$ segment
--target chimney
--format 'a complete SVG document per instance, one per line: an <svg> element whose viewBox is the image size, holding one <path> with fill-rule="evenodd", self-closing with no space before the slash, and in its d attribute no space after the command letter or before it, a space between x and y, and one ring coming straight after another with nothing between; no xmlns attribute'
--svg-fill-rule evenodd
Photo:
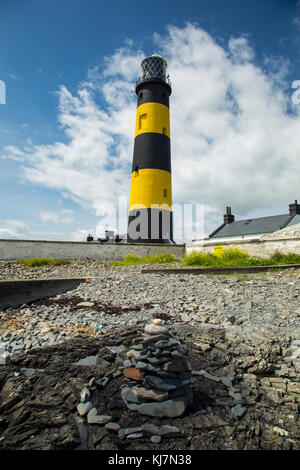
<svg viewBox="0 0 300 470"><path fill-rule="evenodd" d="M290 216L300 215L300 204L297 203L297 200L295 200L294 203L289 204L289 212Z"/></svg>
<svg viewBox="0 0 300 470"><path fill-rule="evenodd" d="M234 222L234 215L231 214L231 207L228 207L227 205L226 210L226 214L222 217L224 217L224 222L225 224L229 224L233 222Z"/></svg>

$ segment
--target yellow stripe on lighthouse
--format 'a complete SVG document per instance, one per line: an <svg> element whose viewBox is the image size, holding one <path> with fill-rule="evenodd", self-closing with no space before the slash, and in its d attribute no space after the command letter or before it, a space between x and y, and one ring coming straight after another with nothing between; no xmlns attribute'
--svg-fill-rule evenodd
<svg viewBox="0 0 300 470"><path fill-rule="evenodd" d="M172 205L171 182L171 173L163 170L155 169L143 169L132 173L131 182L130 202L129 207L129 211L140 208L150 208L154 204L159 206L164 205L164 210L168 207L170 211Z"/></svg>
<svg viewBox="0 0 300 470"><path fill-rule="evenodd" d="M170 137L170 129L169 108L163 104L155 102L148 102L141 105L137 108L136 119L135 137L143 133L152 132L162 134Z"/></svg>

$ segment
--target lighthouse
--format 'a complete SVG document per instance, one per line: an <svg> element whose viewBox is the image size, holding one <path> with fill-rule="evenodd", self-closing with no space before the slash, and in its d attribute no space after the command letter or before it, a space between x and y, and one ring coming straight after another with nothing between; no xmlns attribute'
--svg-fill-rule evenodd
<svg viewBox="0 0 300 470"><path fill-rule="evenodd" d="M141 64L142 72L141 78L137 81L135 90L137 97L137 107L133 159L132 169L127 241L131 243L169 243L173 242L171 166L170 135L169 98L171 94L171 84L166 74L167 62L163 57L155 54L144 59Z"/></svg>

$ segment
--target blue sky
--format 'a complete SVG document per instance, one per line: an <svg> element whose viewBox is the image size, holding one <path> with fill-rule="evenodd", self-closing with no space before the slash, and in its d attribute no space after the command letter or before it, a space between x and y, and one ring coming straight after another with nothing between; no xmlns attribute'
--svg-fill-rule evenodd
<svg viewBox="0 0 300 470"><path fill-rule="evenodd" d="M190 1L168 0L152 1L151 6L140 1L62 0L0 0L0 80L6 84L6 104L0 104L0 238L53 239L85 239L87 232L103 236L105 225L114 226L115 217L107 212L111 206L116 206L119 196L128 197L135 121L135 106L134 83L139 74L139 65L142 58L155 52L167 57L173 89L171 100L171 130L174 203L200 203L205 205L205 232L212 230L221 222L225 206L230 204L237 218L286 213L288 203L300 198L299 187L299 106L292 102L292 83L300 79L300 3L292 0L230 0ZM126 213L123 213L120 230L126 229Z"/></svg>

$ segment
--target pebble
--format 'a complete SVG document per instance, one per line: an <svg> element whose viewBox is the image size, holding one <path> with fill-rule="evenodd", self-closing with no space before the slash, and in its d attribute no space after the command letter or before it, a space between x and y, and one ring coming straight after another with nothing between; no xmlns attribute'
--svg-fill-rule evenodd
<svg viewBox="0 0 300 470"><path fill-rule="evenodd" d="M231 408L231 411L235 417L242 417L246 413L247 409L246 407L242 407L240 404L236 404L235 406Z"/></svg>
<svg viewBox="0 0 300 470"><path fill-rule="evenodd" d="M120 429L120 425L117 423L113 422L109 422L105 425L105 429L112 432L118 432Z"/></svg>
<svg viewBox="0 0 300 470"><path fill-rule="evenodd" d="M85 403L79 403L77 406L77 410L80 416L84 416L93 408L93 404L91 402L87 402Z"/></svg>

